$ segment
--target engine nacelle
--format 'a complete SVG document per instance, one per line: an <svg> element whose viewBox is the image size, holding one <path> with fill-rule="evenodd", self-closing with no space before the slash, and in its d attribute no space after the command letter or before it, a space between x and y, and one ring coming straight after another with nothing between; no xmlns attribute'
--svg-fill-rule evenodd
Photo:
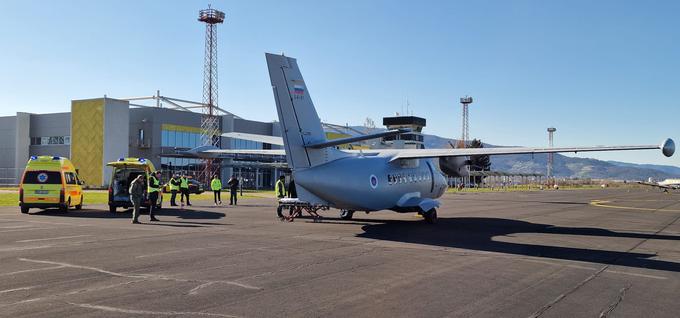
<svg viewBox="0 0 680 318"><path fill-rule="evenodd" d="M469 157L460 156L458 157L439 157L439 167L444 174L450 177L465 177L469 176L467 166L471 165Z"/></svg>

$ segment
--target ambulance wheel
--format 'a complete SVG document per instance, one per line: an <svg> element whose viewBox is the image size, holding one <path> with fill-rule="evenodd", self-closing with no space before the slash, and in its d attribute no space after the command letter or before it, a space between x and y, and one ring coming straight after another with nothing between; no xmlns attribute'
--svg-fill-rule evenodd
<svg viewBox="0 0 680 318"><path fill-rule="evenodd" d="M29 208L27 207L22 207L24 206L20 207L20 210L22 214L28 214L29 212Z"/></svg>
<svg viewBox="0 0 680 318"><path fill-rule="evenodd" d="M353 216L354 212L355 211L342 209L340 213L340 218L344 220L351 220Z"/></svg>
<svg viewBox="0 0 680 318"><path fill-rule="evenodd" d="M70 197L69 199L65 204L60 207L60 211L65 213L66 211L67 213L71 204Z"/></svg>
<svg viewBox="0 0 680 318"><path fill-rule="evenodd" d="M75 207L76 210L81 210L83 205L83 199L84 199L82 195L81 196L80 203L77 205Z"/></svg>
<svg viewBox="0 0 680 318"><path fill-rule="evenodd" d="M433 224L437 222L437 212L435 208L433 208L428 211L422 214L424 218L425 222L430 223L428 224Z"/></svg>
<svg viewBox="0 0 680 318"><path fill-rule="evenodd" d="M116 211L116 207L112 205L109 205L109 211L110 213L114 213L115 215Z"/></svg>
<svg viewBox="0 0 680 318"><path fill-rule="evenodd" d="M277 208L277 215L279 218L283 218L284 217L283 212L283 206L279 205Z"/></svg>

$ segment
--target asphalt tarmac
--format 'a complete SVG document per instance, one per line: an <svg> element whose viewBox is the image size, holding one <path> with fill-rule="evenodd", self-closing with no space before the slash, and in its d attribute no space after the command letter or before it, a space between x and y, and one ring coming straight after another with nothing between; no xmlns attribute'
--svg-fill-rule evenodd
<svg viewBox="0 0 680 318"><path fill-rule="evenodd" d="M130 224L129 213L110 214L102 205L65 213L31 211L31 215L21 215L16 207L0 207L0 317L479 317L679 317L680 308L680 193L667 195L653 190L600 190L461 194L444 195L437 225L426 224L412 213L401 214L385 211L370 214L356 213L352 221L338 220L336 210L326 211L322 223L307 217L288 224L275 218L275 199L247 199L237 207L216 207L198 202L189 210L165 209L159 216L161 222L151 224L143 214L140 225Z"/></svg>

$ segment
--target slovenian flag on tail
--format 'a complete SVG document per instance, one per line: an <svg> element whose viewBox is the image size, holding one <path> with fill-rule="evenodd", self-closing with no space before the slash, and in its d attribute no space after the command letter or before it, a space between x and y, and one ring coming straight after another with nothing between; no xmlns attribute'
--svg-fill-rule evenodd
<svg viewBox="0 0 680 318"><path fill-rule="evenodd" d="M304 87L304 86L296 84L292 87L294 88L293 93L296 95L303 95L305 90Z"/></svg>

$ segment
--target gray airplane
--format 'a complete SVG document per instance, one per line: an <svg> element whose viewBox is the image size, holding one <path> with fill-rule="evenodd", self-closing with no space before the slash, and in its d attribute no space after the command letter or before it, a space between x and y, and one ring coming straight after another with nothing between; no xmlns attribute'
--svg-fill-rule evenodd
<svg viewBox="0 0 680 318"><path fill-rule="evenodd" d="M338 145L408 132L404 130L390 130L383 133L338 139L327 140L307 86L298 67L296 59L282 55L266 54L266 58L278 116L282 129L283 150L245 150L198 148L193 150L196 155L204 157L218 157L237 154L284 155L294 177L298 199L280 199L280 207L301 207L313 212L330 208L340 209L342 219L351 219L354 211L370 211L389 210L400 212L418 212L429 224L437 221L438 198L444 194L447 188L447 181L439 166L439 158L450 158L461 167L467 163L467 157L475 155L496 155L629 150L660 149L665 156L671 157L675 150L674 142L669 138L660 145L610 146L555 148L534 148L522 147L459 149L399 149L345 150L336 149ZM242 135L229 137L256 140L260 137ZM277 144L279 140L270 138L266 142Z"/></svg>
<svg viewBox="0 0 680 318"><path fill-rule="evenodd" d="M662 189L663 189L663 191L667 193L671 190L680 190L680 179L666 179L666 180L658 182L638 182L638 185L639 184L647 186L656 187Z"/></svg>

